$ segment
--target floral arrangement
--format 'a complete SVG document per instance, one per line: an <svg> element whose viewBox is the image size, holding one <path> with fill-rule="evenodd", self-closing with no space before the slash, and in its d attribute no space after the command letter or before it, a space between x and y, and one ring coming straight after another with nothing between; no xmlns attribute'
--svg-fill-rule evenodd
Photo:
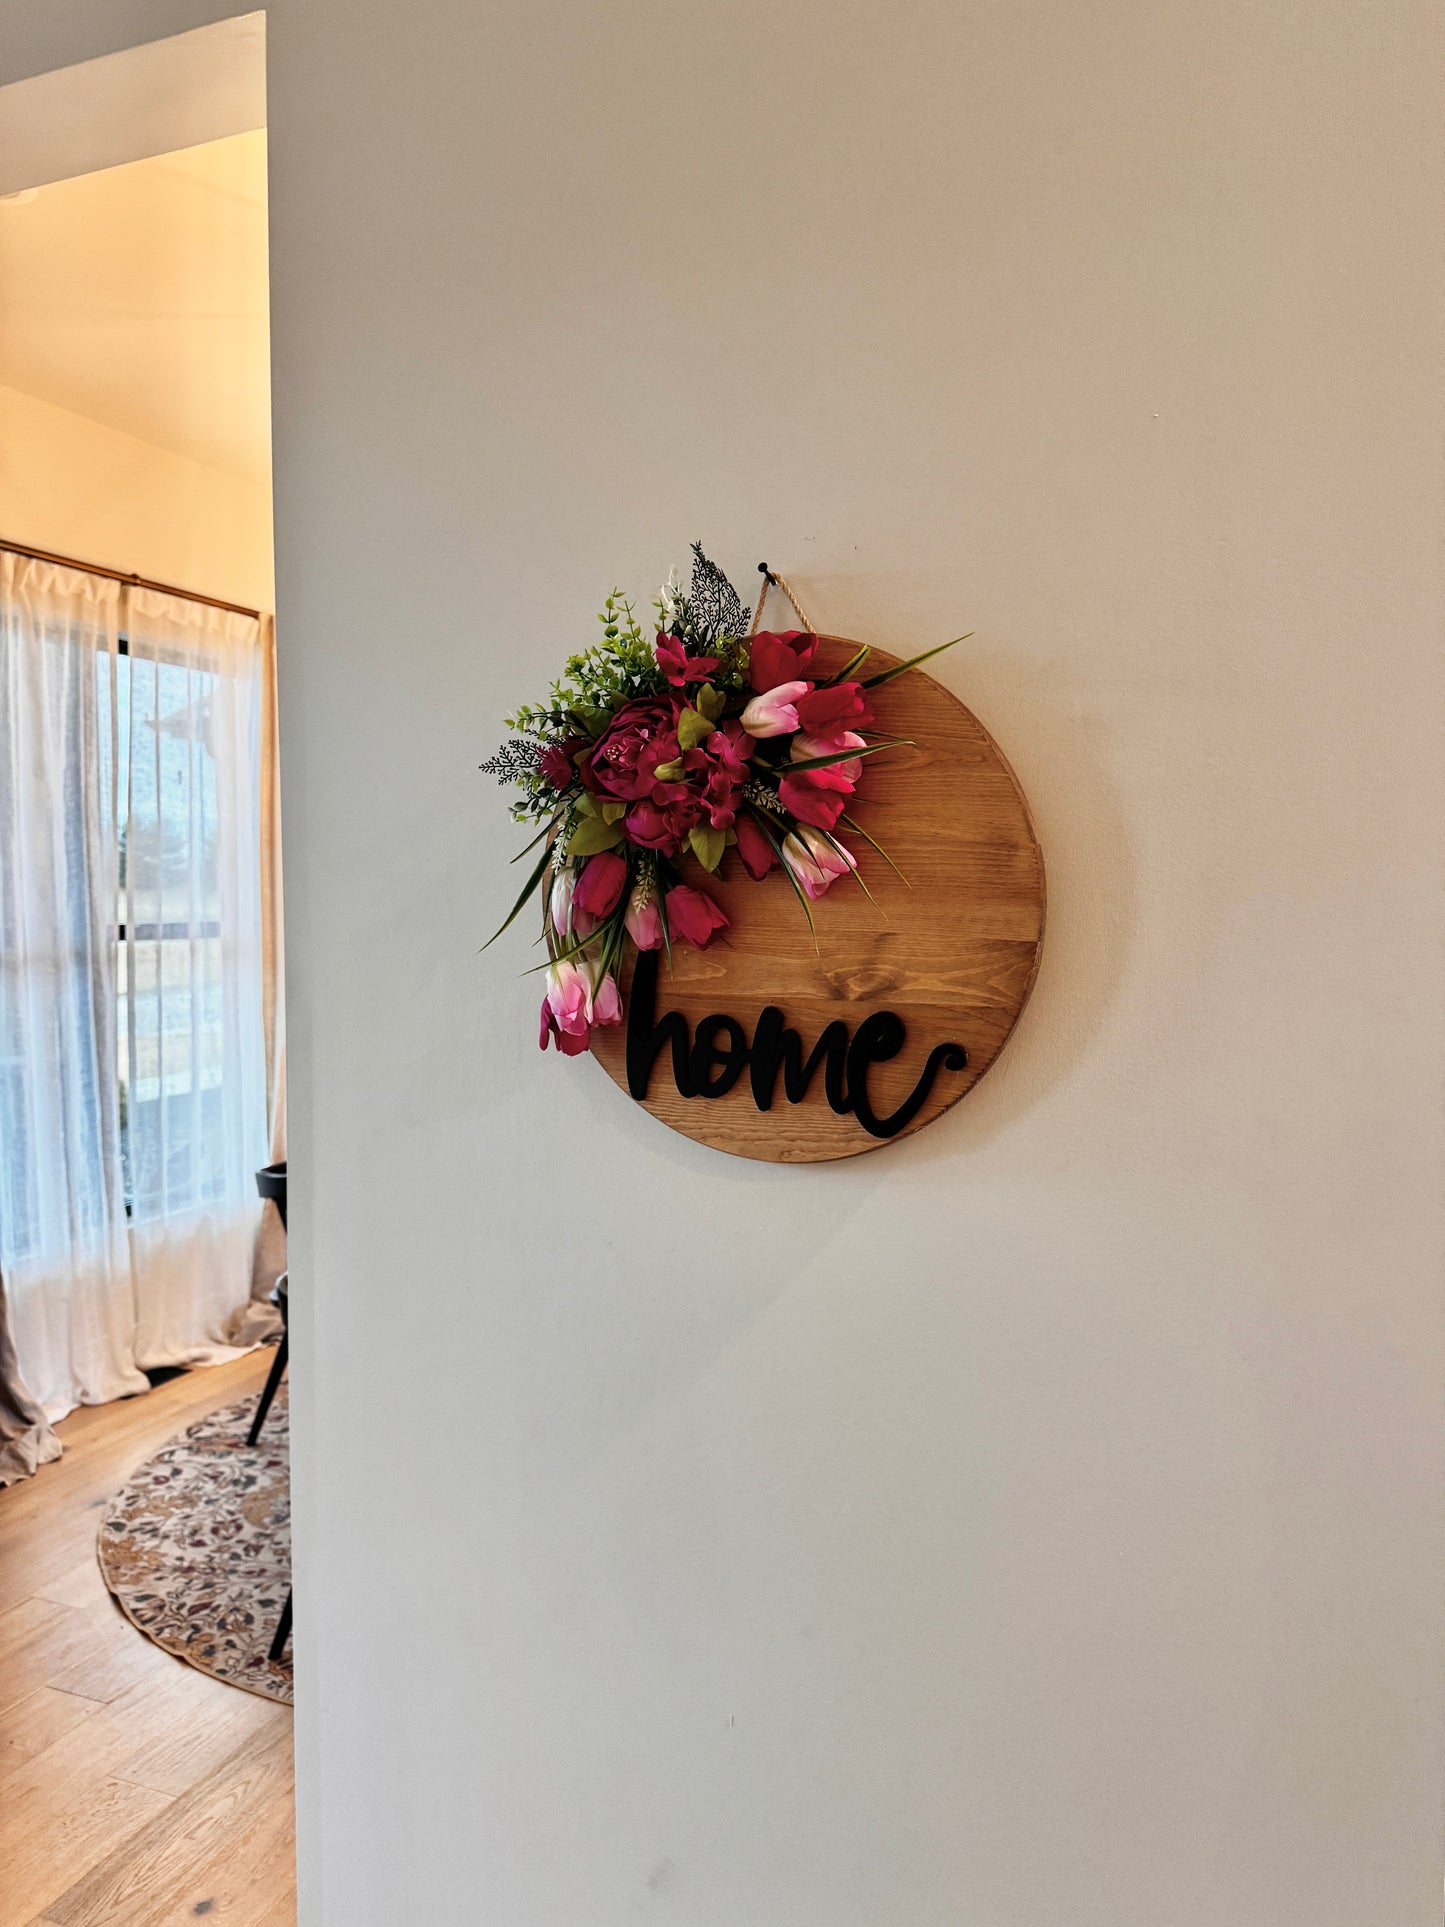
<svg viewBox="0 0 1445 1927"><path fill-rule="evenodd" d="M523 707L505 721L514 735L481 768L520 792L510 807L515 821L542 826L516 860L545 845L499 936L541 889L543 934L548 954L539 1041L571 1056L588 1049L592 1029L621 1021L622 1001L616 973L626 938L640 950L708 945L729 921L688 865L715 875L730 847L756 882L780 869L813 926L809 905L845 875L862 883L855 856L838 832L873 843L849 813L867 758L907 740L878 734L870 691L941 651L937 649L861 681L866 646L827 678L812 673L820 638L808 630L750 633L749 614L729 581L694 543L691 582L684 592L674 570L654 601L655 634L644 635L630 602L614 591L600 613L601 642L568 660L545 705Z"/></svg>

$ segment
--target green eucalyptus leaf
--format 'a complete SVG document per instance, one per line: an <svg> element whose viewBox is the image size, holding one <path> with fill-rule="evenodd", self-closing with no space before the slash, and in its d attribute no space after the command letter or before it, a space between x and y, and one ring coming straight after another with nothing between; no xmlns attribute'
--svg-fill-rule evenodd
<svg viewBox="0 0 1445 1927"><path fill-rule="evenodd" d="M680 758L655 767L654 776L657 780L665 782L676 782L682 780L685 773L683 764Z"/></svg>
<svg viewBox="0 0 1445 1927"><path fill-rule="evenodd" d="M578 823L569 841L568 854L573 857L588 856L617 847L623 840L623 832L618 824L607 822L597 816L583 817Z"/></svg>
<svg viewBox="0 0 1445 1927"><path fill-rule="evenodd" d="M715 726L722 715L726 699L723 693L708 685L704 685L698 692L696 703L697 710Z"/></svg>
<svg viewBox="0 0 1445 1927"><path fill-rule="evenodd" d="M694 827L689 833L689 845L703 868L710 873L715 872L720 864L726 845L725 833L720 829L700 825Z"/></svg>
<svg viewBox="0 0 1445 1927"><path fill-rule="evenodd" d="M680 747L684 751L699 746L713 733L715 724L696 709L688 707L683 710L677 724Z"/></svg>
<svg viewBox="0 0 1445 1927"><path fill-rule="evenodd" d="M616 823L625 815L628 807L626 802L614 799L601 802L600 813L603 820L608 823Z"/></svg>

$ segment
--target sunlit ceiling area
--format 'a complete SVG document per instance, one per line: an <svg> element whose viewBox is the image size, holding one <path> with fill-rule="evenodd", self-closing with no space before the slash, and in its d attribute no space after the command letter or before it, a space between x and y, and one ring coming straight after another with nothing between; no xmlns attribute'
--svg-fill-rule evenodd
<svg viewBox="0 0 1445 1927"><path fill-rule="evenodd" d="M268 481L270 466L265 132L258 131L57 183L0 202L0 383L205 464L254 481Z"/></svg>

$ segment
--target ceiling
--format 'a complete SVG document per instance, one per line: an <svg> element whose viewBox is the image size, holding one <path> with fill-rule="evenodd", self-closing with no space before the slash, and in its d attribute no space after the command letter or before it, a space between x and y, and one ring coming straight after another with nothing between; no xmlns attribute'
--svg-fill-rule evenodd
<svg viewBox="0 0 1445 1927"><path fill-rule="evenodd" d="M0 383L199 461L258 482L270 477L270 440L265 131L259 130L48 185L31 194L0 200Z"/></svg>

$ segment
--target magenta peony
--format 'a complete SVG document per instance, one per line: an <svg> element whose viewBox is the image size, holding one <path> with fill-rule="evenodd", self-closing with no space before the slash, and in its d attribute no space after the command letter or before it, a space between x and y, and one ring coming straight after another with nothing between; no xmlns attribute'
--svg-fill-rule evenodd
<svg viewBox="0 0 1445 1927"><path fill-rule="evenodd" d="M685 702L679 695L638 699L621 706L578 767L588 788L626 802L651 798L656 783L655 770L676 761L681 751L676 728Z"/></svg>
<svg viewBox="0 0 1445 1927"><path fill-rule="evenodd" d="M705 948L716 931L727 927L728 920L709 896L688 886L678 885L669 890L666 895L667 922L670 936L700 949Z"/></svg>
<svg viewBox="0 0 1445 1927"><path fill-rule="evenodd" d="M733 825L754 744L740 721L729 720L683 751L677 729L686 704L680 697L635 700L621 707L582 765L584 781L597 793L629 803L622 827L631 843L675 858L686 849L690 831L697 826L726 830Z"/></svg>

